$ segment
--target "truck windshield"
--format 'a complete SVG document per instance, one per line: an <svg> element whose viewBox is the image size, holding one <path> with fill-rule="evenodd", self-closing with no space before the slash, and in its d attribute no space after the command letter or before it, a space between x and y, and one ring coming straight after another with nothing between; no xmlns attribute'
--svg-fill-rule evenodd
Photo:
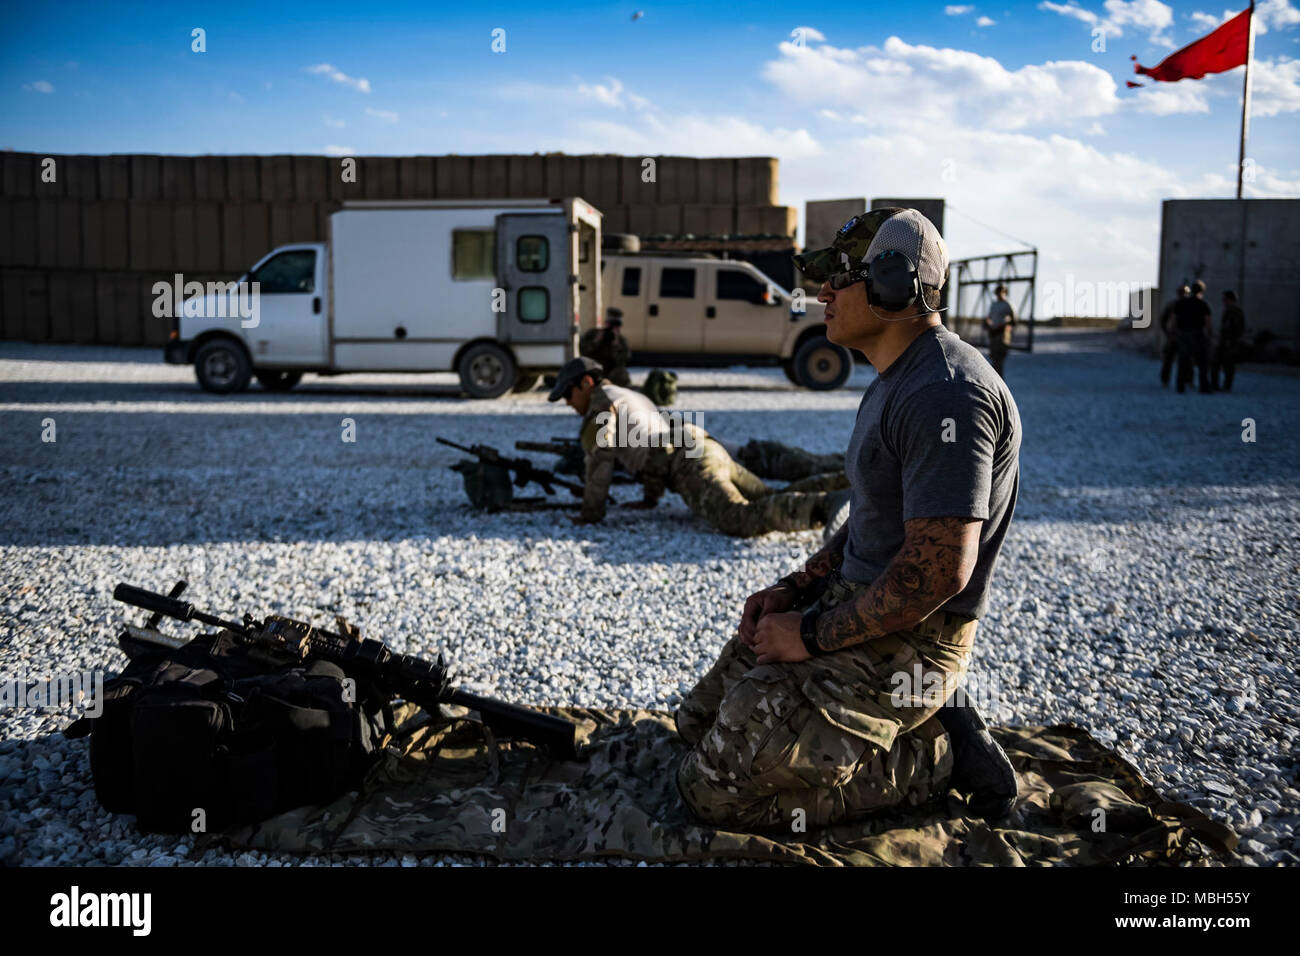
<svg viewBox="0 0 1300 956"><path fill-rule="evenodd" d="M259 293L310 293L314 291L314 277L316 254L313 250L299 250L280 253L264 263L249 276L249 281L259 283Z"/></svg>

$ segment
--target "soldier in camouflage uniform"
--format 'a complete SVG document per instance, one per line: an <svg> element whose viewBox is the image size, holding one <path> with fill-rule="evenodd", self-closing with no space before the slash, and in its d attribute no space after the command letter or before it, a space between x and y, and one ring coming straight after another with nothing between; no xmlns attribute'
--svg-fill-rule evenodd
<svg viewBox="0 0 1300 956"><path fill-rule="evenodd" d="M558 375L548 400L564 400L582 417L581 440L585 458L584 499L579 524L603 521L616 461L643 484L643 499L623 507L652 509L667 489L679 494L690 509L724 534L746 537L777 531L807 530L823 525L843 483L837 476L815 476L778 493L738 463L700 427L686 423L677 437L653 403L641 393L604 382L601 366L586 357L571 360Z"/></svg>
<svg viewBox="0 0 1300 956"><path fill-rule="evenodd" d="M948 270L947 250L933 225L916 211L886 208L855 217L842 227L830 248L795 259L803 274L821 281L829 340L864 352L880 374L864 395L846 458L853 502L847 524L800 570L748 598L737 632L712 668L687 696L675 716L680 735L692 747L677 769L678 790L693 813L713 825L750 829L838 824L887 807L916 805L955 787L969 792L972 811L994 819L1010 811L1017 792L1015 771L968 701L949 696L967 673L979 617L985 609L992 570L1013 511L1018 483L1019 417L1009 390L978 352L942 327L934 309Z"/></svg>
<svg viewBox="0 0 1300 956"><path fill-rule="evenodd" d="M591 359L601 366L608 381L617 386L627 388L631 384L627 366L630 360L630 349L622 331L622 312L612 308L608 310L604 327L590 328L580 339L579 354Z"/></svg>
<svg viewBox="0 0 1300 956"><path fill-rule="evenodd" d="M819 454L771 440L754 439L735 449L728 442L721 442L733 459L750 471L761 478L792 482L820 475L844 472L844 454Z"/></svg>

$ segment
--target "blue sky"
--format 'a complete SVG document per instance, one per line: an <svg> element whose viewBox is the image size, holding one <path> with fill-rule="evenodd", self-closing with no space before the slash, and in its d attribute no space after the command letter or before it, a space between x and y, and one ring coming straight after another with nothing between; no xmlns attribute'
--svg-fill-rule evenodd
<svg viewBox="0 0 1300 956"><path fill-rule="evenodd" d="M330 4L42 4L7 7L0 32L0 147L39 152L430 154L545 151L777 156L781 161L781 201L799 207L809 198L941 194L955 208L946 229L954 256L1001 250L1012 244L974 219L1040 246L1044 278L1151 281L1155 274L1161 198L1231 196L1234 186L1241 72L1127 91L1132 53L1149 66L1243 6L1205 1L1077 0L1006 3L707 4L645 1L641 3ZM1257 15L1255 115L1248 154L1255 163L1255 196L1300 196L1300 13L1290 0L1264 0ZM191 52L191 29L205 29L207 52ZM495 28L505 29L505 53L490 49Z"/></svg>

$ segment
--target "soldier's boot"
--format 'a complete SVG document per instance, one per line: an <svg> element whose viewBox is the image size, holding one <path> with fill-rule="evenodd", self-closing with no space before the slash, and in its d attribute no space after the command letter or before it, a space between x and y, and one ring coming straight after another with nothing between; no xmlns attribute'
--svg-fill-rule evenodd
<svg viewBox="0 0 1300 956"><path fill-rule="evenodd" d="M1006 816L1011 810L1018 795L1018 782L1015 770L1004 750L993 738L984 721L969 703L954 704L951 699L938 712L939 719L950 740L954 763L951 784L955 788L970 795L968 803L973 812L988 820L996 820Z"/></svg>

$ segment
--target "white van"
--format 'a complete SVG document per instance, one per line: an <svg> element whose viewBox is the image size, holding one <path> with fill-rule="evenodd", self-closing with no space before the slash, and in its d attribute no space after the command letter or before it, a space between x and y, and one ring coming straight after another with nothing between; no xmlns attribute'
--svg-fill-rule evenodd
<svg viewBox="0 0 1300 956"><path fill-rule="evenodd" d="M245 389L254 375L267 390L287 390L306 373L457 371L464 391L476 398L497 397L514 388L530 387L543 372L556 370L577 353L578 329L601 315L601 213L579 198L545 200L349 201L329 217L328 242L287 244L271 251L227 289L187 298L174 321L164 357L171 364L193 364L202 388L227 394ZM250 319L240 314L240 304L257 303Z"/></svg>
<svg viewBox="0 0 1300 956"><path fill-rule="evenodd" d="M723 366L738 364L780 364L790 381L812 390L840 388L854 369L851 352L826 340L823 304L801 290L793 295L749 262L696 255L607 251L602 264L606 305L622 313L622 330L636 365Z"/></svg>

